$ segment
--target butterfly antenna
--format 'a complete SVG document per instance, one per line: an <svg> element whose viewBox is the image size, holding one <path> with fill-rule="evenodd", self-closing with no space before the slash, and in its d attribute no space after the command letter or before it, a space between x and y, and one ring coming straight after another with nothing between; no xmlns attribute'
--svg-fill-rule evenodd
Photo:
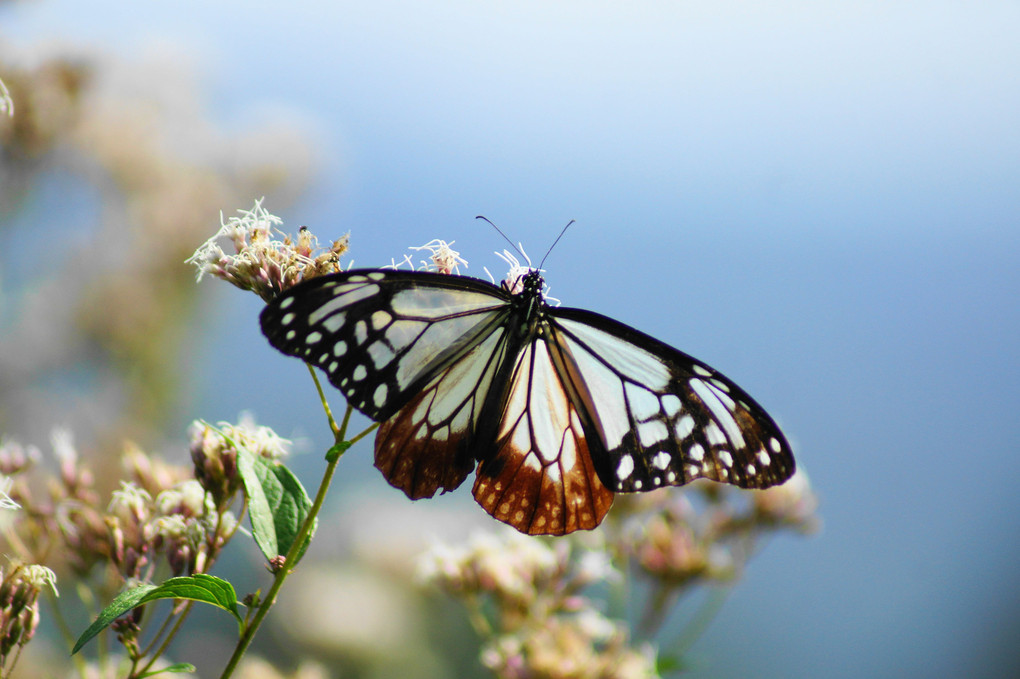
<svg viewBox="0 0 1020 679"><path fill-rule="evenodd" d="M515 244L511 241L507 235L503 232L490 220L483 216L480 215L475 217L485 221L497 231L524 259L528 259L526 254Z"/></svg>
<svg viewBox="0 0 1020 679"><path fill-rule="evenodd" d="M541 261L538 268L541 271L546 259L549 255L570 226L576 222L572 219L567 224L560 233L555 240L548 250L546 254Z"/></svg>

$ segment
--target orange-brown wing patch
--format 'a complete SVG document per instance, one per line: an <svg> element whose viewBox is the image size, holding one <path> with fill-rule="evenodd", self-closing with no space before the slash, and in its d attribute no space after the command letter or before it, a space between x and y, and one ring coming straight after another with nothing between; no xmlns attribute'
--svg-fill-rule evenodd
<svg viewBox="0 0 1020 679"><path fill-rule="evenodd" d="M388 420L382 423L377 433L375 447L375 465L392 485L402 490L412 499L430 498L438 491L449 491L459 487L475 464L471 451L477 420L500 358L505 349L502 330L497 330L455 363L444 370L402 408Z"/></svg>
<svg viewBox="0 0 1020 679"><path fill-rule="evenodd" d="M510 393L501 423L494 455L479 464L473 494L478 503L495 518L525 533L562 535L576 530L596 528L612 505L613 495L600 481L594 469L580 420L549 358L545 341L536 341L521 353L513 374Z"/></svg>

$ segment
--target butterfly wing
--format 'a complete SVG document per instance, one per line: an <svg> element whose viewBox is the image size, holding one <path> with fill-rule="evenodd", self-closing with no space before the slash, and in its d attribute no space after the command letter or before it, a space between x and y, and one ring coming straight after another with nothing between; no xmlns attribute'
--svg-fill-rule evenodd
<svg viewBox="0 0 1020 679"><path fill-rule="evenodd" d="M700 361L622 323L596 313L579 309L551 308L549 324L553 360L581 418L595 470L604 485L612 491L629 492L648 490L667 485L681 485L701 477L747 488L765 488L787 480L795 468L789 443L766 411L734 382Z"/></svg>
<svg viewBox="0 0 1020 679"><path fill-rule="evenodd" d="M476 457L489 452L480 440L478 424L499 367L503 362L507 349L506 328L498 327L457 360L434 375L429 383L392 417L381 424L376 437L375 463L392 485L402 489L412 499L431 497L439 490L452 490L460 485L473 468Z"/></svg>
<svg viewBox="0 0 1020 679"><path fill-rule="evenodd" d="M354 270L313 278L283 292L268 305L261 314L262 329L272 345L284 353L304 359L325 372L330 382L346 396L350 404L374 420L386 420L422 392L423 388L502 325L509 311L508 294L494 286L474 278L430 273L372 270Z"/></svg>
<svg viewBox="0 0 1020 679"><path fill-rule="evenodd" d="M376 465L392 484L412 498L430 497L439 491L458 487L474 466L475 425L506 346L505 325L510 310L508 292L474 278L419 272L356 270L309 279L281 294L262 312L261 325L271 344L285 354L296 356L321 369L357 410L382 423L376 437Z"/></svg>
<svg viewBox="0 0 1020 679"><path fill-rule="evenodd" d="M593 467L589 446L575 402L570 397L551 359L546 340L540 336L526 343L517 355L498 429L493 453L479 464L473 492L476 499L493 517L529 534L564 534L580 529L592 529L598 525L612 504L613 493L604 486Z"/></svg>

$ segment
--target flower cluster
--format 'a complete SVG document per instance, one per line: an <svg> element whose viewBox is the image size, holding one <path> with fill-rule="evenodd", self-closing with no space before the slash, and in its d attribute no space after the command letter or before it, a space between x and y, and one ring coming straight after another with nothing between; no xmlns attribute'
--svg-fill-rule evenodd
<svg viewBox="0 0 1020 679"><path fill-rule="evenodd" d="M652 646L632 647L626 627L621 622L608 618L584 592L591 585L620 578L601 547L582 547L577 540L552 541L528 537L507 529L497 534L481 534L463 547L436 545L419 560L420 579L464 600L470 610L473 625L485 641L480 660L498 676L507 679L537 677L581 679L657 677Z"/></svg>
<svg viewBox="0 0 1020 679"><path fill-rule="evenodd" d="M51 570L42 566L16 564L7 571L0 565L0 675L7 676L16 661L21 649L32 639L39 621L37 602L39 595L44 587L49 586L56 592L55 575Z"/></svg>
<svg viewBox="0 0 1020 679"><path fill-rule="evenodd" d="M200 247L186 262L197 266L199 281L207 273L227 281L240 288L254 292L267 302L282 291L305 279L341 270L339 259L348 249L348 236L333 241L329 248L320 248L316 237L305 226L300 229L296 241L286 234L281 241L276 227L283 221L264 209L258 200L251 210L239 210L241 216L222 221L220 230ZM218 242L224 238L231 241L236 254L228 255Z"/></svg>

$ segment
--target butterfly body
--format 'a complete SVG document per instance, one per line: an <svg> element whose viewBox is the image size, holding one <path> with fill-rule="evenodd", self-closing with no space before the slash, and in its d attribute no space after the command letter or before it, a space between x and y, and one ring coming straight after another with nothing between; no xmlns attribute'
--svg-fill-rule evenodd
<svg viewBox="0 0 1020 679"><path fill-rule="evenodd" d="M494 517L528 533L560 534L596 527L610 507L615 492L637 492L704 478L760 489L785 481L794 471L794 461L785 437L764 410L734 383L701 362L629 326L591 311L549 306L542 295L543 280L536 270L499 287L474 278L425 272L354 270L310 279L282 293L262 311L261 327L273 346L321 368L355 408L381 423L376 439L376 465L390 482L414 500L457 488L474 469L477 473L473 491L476 500Z"/></svg>

